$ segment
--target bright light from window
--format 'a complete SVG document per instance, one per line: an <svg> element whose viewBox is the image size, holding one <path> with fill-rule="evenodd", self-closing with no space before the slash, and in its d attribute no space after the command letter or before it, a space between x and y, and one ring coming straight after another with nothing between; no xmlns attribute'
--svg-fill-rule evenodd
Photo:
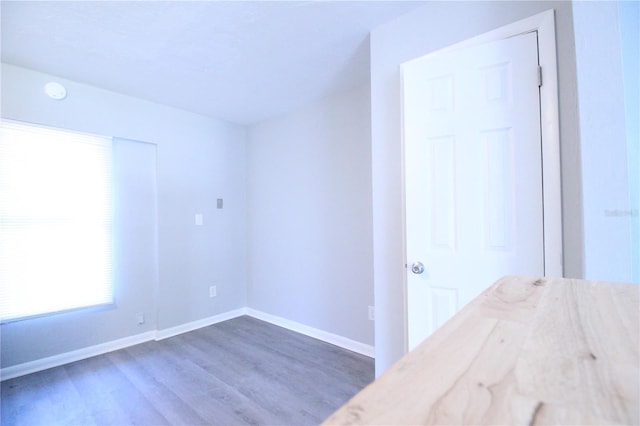
<svg viewBox="0 0 640 426"><path fill-rule="evenodd" d="M113 197L111 167L111 139L3 121L0 127L0 319L7 320L113 302L112 261Z"/></svg>

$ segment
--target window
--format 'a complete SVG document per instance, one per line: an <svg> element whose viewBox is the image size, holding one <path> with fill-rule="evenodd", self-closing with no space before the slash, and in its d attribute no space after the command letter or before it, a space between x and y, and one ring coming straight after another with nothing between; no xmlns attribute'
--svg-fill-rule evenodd
<svg viewBox="0 0 640 426"><path fill-rule="evenodd" d="M111 139L17 123L3 120L0 126L0 319L3 321L113 302L112 258L113 222L113 204Z"/></svg>

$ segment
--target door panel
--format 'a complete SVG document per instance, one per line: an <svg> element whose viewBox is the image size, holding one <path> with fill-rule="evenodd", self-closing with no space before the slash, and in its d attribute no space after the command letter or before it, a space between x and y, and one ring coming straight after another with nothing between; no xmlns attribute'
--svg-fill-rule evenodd
<svg viewBox="0 0 640 426"><path fill-rule="evenodd" d="M425 271L419 275L407 268L407 296L409 349L418 344L458 310L500 277L510 274L544 275L544 260L540 110L537 71L537 37L535 32L478 46L439 54L412 61L403 65L403 120L405 167L407 260L410 266L415 261L423 262Z"/></svg>
<svg viewBox="0 0 640 426"><path fill-rule="evenodd" d="M429 139L427 143L430 149L427 167L431 172L431 186L429 190L431 195L427 209L431 216L431 228L432 249L449 250L455 250L455 233L456 227L455 200L456 196L455 173L456 157L455 140L451 137Z"/></svg>
<svg viewBox="0 0 640 426"><path fill-rule="evenodd" d="M483 187L485 196L484 203L484 243L486 251L509 251L511 247L511 231L514 213L512 193L514 189L511 184L514 180L511 171L513 160L512 150L513 146L513 140L510 129L496 129L482 132L480 137L482 141L484 153L483 158L485 163L483 173L484 178Z"/></svg>

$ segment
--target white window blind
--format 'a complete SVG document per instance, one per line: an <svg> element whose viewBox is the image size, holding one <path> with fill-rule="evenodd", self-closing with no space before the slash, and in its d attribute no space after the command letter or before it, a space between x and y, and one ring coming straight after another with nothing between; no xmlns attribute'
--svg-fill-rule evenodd
<svg viewBox="0 0 640 426"><path fill-rule="evenodd" d="M112 264L113 230L113 197L111 139L28 125L2 120L0 127L0 319L3 321L113 302Z"/></svg>

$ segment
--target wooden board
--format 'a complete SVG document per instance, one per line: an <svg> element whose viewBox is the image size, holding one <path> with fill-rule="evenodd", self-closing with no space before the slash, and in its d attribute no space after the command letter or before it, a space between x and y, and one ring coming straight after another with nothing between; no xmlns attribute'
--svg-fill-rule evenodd
<svg viewBox="0 0 640 426"><path fill-rule="evenodd" d="M325 425L400 424L640 424L640 379L639 354L640 310L639 305L640 285L575 280L522 277L505 277L489 288L443 326L325 421Z"/></svg>

